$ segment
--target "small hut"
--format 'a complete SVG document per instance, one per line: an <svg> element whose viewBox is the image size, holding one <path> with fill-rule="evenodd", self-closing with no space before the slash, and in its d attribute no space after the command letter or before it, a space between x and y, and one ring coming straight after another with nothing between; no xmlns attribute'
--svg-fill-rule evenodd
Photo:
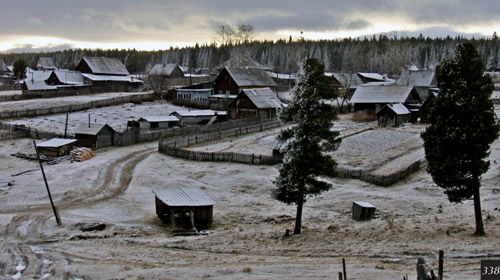
<svg viewBox="0 0 500 280"><path fill-rule="evenodd" d="M369 221L369 220L373 219L375 213L376 207L371 204L367 202L355 201L353 202L352 211L352 219L353 219L357 221Z"/></svg>
<svg viewBox="0 0 500 280"><path fill-rule="evenodd" d="M69 154L69 153L73 148L77 141L76 139L70 139L54 138L47 141L42 142L37 144L37 148L40 155L44 155L48 157L54 158Z"/></svg>
<svg viewBox="0 0 500 280"><path fill-rule="evenodd" d="M75 133L75 137L78 141L78 146L83 147L87 147L95 149L105 147L112 146L114 142L114 137L115 131L109 125L105 124L92 124L82 124L76 129Z"/></svg>
<svg viewBox="0 0 500 280"><path fill-rule="evenodd" d="M177 187L179 188L171 188L154 191L156 207L156 212L159 218L166 223L170 222L173 230L175 230L177 224L190 229L195 228L206 228L212 223L214 201L210 198L201 190L197 188Z"/></svg>
<svg viewBox="0 0 500 280"><path fill-rule="evenodd" d="M395 104L388 104L383 107L377 112L378 124L380 126L386 126L395 127L399 126L404 123L410 122L411 114L409 110L401 103Z"/></svg>
<svg viewBox="0 0 500 280"><path fill-rule="evenodd" d="M155 129L164 129L173 127L179 124L180 121L178 117L172 116L146 116L148 117L143 117L138 120L138 124L140 128Z"/></svg>

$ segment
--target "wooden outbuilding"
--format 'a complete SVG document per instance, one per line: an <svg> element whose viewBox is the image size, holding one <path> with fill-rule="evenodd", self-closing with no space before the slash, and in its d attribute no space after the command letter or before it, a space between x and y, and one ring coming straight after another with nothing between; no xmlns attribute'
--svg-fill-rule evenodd
<svg viewBox="0 0 500 280"><path fill-rule="evenodd" d="M404 123L410 122L411 117L411 113L401 102L396 104L388 104L383 107L377 112L378 124L379 126L396 127L400 126Z"/></svg>
<svg viewBox="0 0 500 280"><path fill-rule="evenodd" d="M376 207L371 204L367 202L355 201L353 202L352 211L352 219L353 219L357 221L369 221L369 220L373 219L375 213Z"/></svg>
<svg viewBox="0 0 500 280"><path fill-rule="evenodd" d="M69 154L75 145L77 141L76 139L53 138L47 141L42 142L37 144L37 148L40 155L44 155L47 157L55 158Z"/></svg>
<svg viewBox="0 0 500 280"><path fill-rule="evenodd" d="M96 149L104 147L112 146L114 142L114 137L115 131L109 125L105 124L82 124L75 130L75 138L78 140L77 145L81 147L87 147L91 148Z"/></svg>
<svg viewBox="0 0 500 280"><path fill-rule="evenodd" d="M164 129L173 127L178 125L180 121L178 117L172 116L146 116L148 117L144 117L140 118L137 122L137 126L140 128L151 129Z"/></svg>
<svg viewBox="0 0 500 280"><path fill-rule="evenodd" d="M183 125L206 124L210 122L212 123L214 122L227 121L227 112L223 111L205 110L191 110L189 111L174 111L169 115L177 117L180 120L180 124Z"/></svg>
<svg viewBox="0 0 500 280"><path fill-rule="evenodd" d="M282 109L284 105L273 91L269 88L256 88L252 89L244 89L229 106L230 118L235 119L254 117L258 117L273 118L277 116L278 111Z"/></svg>
<svg viewBox="0 0 500 280"><path fill-rule="evenodd" d="M412 104L421 104L422 101L418 93L413 86L385 85L377 85L373 86L358 86L350 100L350 103L354 105L354 111L370 110L376 112L378 112L384 105L389 104L401 103L411 107Z"/></svg>
<svg viewBox="0 0 500 280"><path fill-rule="evenodd" d="M169 78L184 78L184 73L178 64L157 64L149 71L148 75L151 76L163 76Z"/></svg>
<svg viewBox="0 0 500 280"><path fill-rule="evenodd" d="M199 188L177 187L153 191L155 195L156 212L158 216L163 222L171 224L173 230L175 230L177 226L189 229L195 228L200 229L206 228L212 223L213 217L213 207L216 203Z"/></svg>
<svg viewBox="0 0 500 280"><path fill-rule="evenodd" d="M274 91L277 85L277 84L264 69L257 68L235 67L224 67L217 77L215 79L213 83L214 89L214 94L237 95L244 89L253 88L262 88L267 87Z"/></svg>

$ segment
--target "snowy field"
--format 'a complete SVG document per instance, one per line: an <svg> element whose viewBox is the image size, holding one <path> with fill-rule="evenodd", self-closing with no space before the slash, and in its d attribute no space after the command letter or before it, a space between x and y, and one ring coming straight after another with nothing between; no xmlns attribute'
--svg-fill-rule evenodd
<svg viewBox="0 0 500 280"><path fill-rule="evenodd" d="M298 236L282 237L286 229L293 229L294 206L288 206L271 199L270 192L277 174L275 167L179 160L157 153L157 142L132 146L99 150L93 159L81 163L65 161L45 168L49 184L64 225L56 226L39 170L12 177L17 172L39 168L36 163L9 156L14 151L32 152L31 139L0 141L0 180L15 180L10 189L0 192L0 225L4 229L0 234L0 278L11 279L53 278L58 279L158 279L288 279L335 278L341 267L341 257L346 258L349 279L401 279L405 274L414 280L416 257L424 256L433 269L437 269L437 250L445 250L445 279L478 279L480 259L498 256L500 232L500 205L498 184L500 165L494 162L483 180L482 199L488 237L473 237L474 225L472 200L461 204L450 204L442 190L434 185L429 175L422 169L404 181L390 187L378 187L358 180L344 179L328 179L335 187L318 197L309 199L304 208L304 233ZM214 209L214 223L208 236L186 237L172 237L167 226L157 220L152 190L174 186L196 187L203 190L217 203ZM352 201L368 201L381 212L371 222L356 222L350 219ZM83 232L78 229L77 223L101 221L108 226L101 232ZM500 144L497 140L493 146L491 159L500 162Z"/></svg>
<svg viewBox="0 0 500 280"><path fill-rule="evenodd" d="M88 122L88 117L90 113L91 123L108 124L117 131L122 131L127 129L127 121L132 120L136 120L142 117L149 116L167 115L172 112L178 110L183 110L183 107L176 106L164 101L156 101L154 102L144 102L141 104L128 103L120 105L100 108L95 108L77 112L70 113L68 119L68 129L69 133L73 133L80 124ZM64 133L66 114L56 114L52 115L41 116L34 118L8 119L2 122L13 124L23 124L27 126L40 129L44 131L48 131Z"/></svg>
<svg viewBox="0 0 500 280"><path fill-rule="evenodd" d="M59 97L54 98L32 99L15 101L3 102L0 103L0 112L9 111L17 111L29 109L38 109L69 105L74 104L80 104L89 102L123 96L143 94L149 94L152 92L114 92L110 93L103 93L77 96Z"/></svg>

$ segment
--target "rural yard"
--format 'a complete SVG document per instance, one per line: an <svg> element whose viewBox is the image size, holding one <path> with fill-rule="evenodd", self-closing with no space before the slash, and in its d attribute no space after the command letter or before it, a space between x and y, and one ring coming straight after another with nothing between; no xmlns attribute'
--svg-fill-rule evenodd
<svg viewBox="0 0 500 280"><path fill-rule="evenodd" d="M498 186L500 167L500 140L494 143L490 152L491 168L483 177L482 200L487 237L474 237L473 201L452 205L423 168L404 180L388 187L381 187L354 179L324 178L334 185L331 190L308 200L304 207L302 235L284 237L286 229L293 229L296 208L272 199L270 193L278 173L274 166L264 166L182 160L158 153L158 142L98 150L92 160L75 162L64 159L57 164L44 166L50 188L61 217L62 226L56 224L37 162L17 158L9 155L16 152L34 153L32 139L0 140L0 181L12 181L12 185L3 187L0 192L0 223L3 229L0 238L0 278L9 279L301 279L335 279L342 268L342 258L346 259L348 279L402 279L405 275L414 280L417 257L424 257L432 269L436 272L438 249L445 251L445 279L478 279L480 259L499 259L500 217L500 190ZM334 126L344 137L342 146L333 155L342 166L358 167L377 172L388 172L424 156L419 134L425 126L411 125L393 129L380 129L373 123L356 123L343 116ZM192 236L173 236L168 226L156 217L154 190L179 186L199 188L215 201L213 222L208 235ZM189 148L201 151L229 151L269 155L271 145L279 129L275 129ZM107 122L116 117L125 123L127 117L173 109L161 104L115 106L122 109L105 114ZM376 219L366 222L357 222L351 219L352 201L366 201L377 207ZM97 222L106 225L102 231L82 231L82 226ZM130 111L139 106L158 107L160 111ZM45 124L56 122L49 119L62 116L46 116ZM40 117L31 124L43 127ZM89 113L81 112L80 119Z"/></svg>

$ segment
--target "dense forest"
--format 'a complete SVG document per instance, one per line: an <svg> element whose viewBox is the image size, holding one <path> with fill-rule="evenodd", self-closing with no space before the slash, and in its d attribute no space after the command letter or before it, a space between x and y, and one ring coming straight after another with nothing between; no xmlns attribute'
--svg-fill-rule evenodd
<svg viewBox="0 0 500 280"><path fill-rule="evenodd" d="M16 53L0 54L1 58L8 64L12 64L16 59L23 59L29 67L35 67L38 57L52 57L57 67L66 68L71 68L84 56L100 56L120 58L131 73L142 73L148 71L155 63L174 63L194 69L199 68L210 68L218 65L227 60L232 56L244 54L251 57L256 61L277 71L286 73L297 72L299 63L305 58L314 57L325 63L326 71L361 72L377 72L397 76L401 68L407 65L413 64L422 69L435 67L442 59L452 56L456 44L463 42L471 42L478 50L482 56L488 71L500 70L500 41L495 34L492 38L470 39L460 37L448 38L401 37L381 35L370 38L334 40L302 40L254 41L243 44L234 44L218 45L214 43L184 48L171 48L167 50L154 51L122 50L114 49L110 50L70 49L62 51L43 53Z"/></svg>

